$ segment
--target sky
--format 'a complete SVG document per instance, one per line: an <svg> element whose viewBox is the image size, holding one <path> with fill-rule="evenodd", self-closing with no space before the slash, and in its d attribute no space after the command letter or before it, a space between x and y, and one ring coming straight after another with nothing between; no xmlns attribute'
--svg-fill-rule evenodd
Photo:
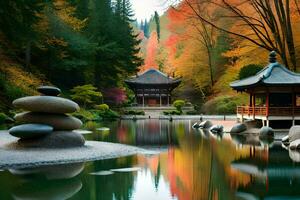
<svg viewBox="0 0 300 200"><path fill-rule="evenodd" d="M131 0L132 6L134 10L135 14L135 18L139 21L146 19L150 20L151 15L153 15L156 10L160 15L163 14L167 7L167 3L165 2L168 0Z"/></svg>

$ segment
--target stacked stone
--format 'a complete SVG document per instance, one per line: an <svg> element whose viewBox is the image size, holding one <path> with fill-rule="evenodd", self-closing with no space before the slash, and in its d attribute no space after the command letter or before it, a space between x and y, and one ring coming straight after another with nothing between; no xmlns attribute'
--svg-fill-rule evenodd
<svg viewBox="0 0 300 200"><path fill-rule="evenodd" d="M41 94L41 96L31 96L18 99L13 102L13 105L17 108L29 111L27 112L20 113L15 116L16 121L22 124L14 127L9 130L9 133L14 136L20 138L17 144L27 147L35 147L58 148L84 146L85 141L82 135L72 132L76 129L79 129L82 124L82 122L78 119L67 114L69 114L79 110L79 105L70 100L64 98L58 97L62 91L58 88L49 86L42 86L37 89Z"/></svg>

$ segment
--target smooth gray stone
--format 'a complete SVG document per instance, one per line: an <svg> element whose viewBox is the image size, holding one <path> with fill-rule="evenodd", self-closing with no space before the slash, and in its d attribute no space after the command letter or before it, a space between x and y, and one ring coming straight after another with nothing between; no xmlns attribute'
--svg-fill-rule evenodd
<svg viewBox="0 0 300 200"><path fill-rule="evenodd" d="M207 129L213 126L212 122L210 121L204 121L200 123L199 126L199 127L203 129Z"/></svg>
<svg viewBox="0 0 300 200"><path fill-rule="evenodd" d="M25 140L22 139L18 140L18 145L19 147L30 148L65 148L80 147L84 146L85 142L85 140L83 136L79 134L75 133L71 131L56 131L51 134L47 135L44 137L35 139Z"/></svg>
<svg viewBox="0 0 300 200"><path fill-rule="evenodd" d="M63 114L49 114L43 113L29 112L25 112L16 115L15 118L17 122L26 123L30 123L45 124L51 126L56 130L73 130L78 129L82 126L82 122L78 119L74 117Z"/></svg>
<svg viewBox="0 0 300 200"><path fill-rule="evenodd" d="M290 143L298 139L300 139L300 126L292 126L289 131L289 141Z"/></svg>
<svg viewBox="0 0 300 200"><path fill-rule="evenodd" d="M58 96L61 92L61 90L59 88L51 86L41 86L37 88L38 92L39 92L44 95L51 96Z"/></svg>
<svg viewBox="0 0 300 200"><path fill-rule="evenodd" d="M193 124L192 128L197 129L201 128L200 127L200 126L197 122Z"/></svg>
<svg viewBox="0 0 300 200"><path fill-rule="evenodd" d="M75 112L79 110L79 108L78 104L70 100L63 98L59 97L47 96L28 96L30 97L26 97L18 99L14 101L13 100L13 105L17 108L23 109L27 111L37 112L50 113L57 113L62 114L67 113L71 113Z"/></svg>
<svg viewBox="0 0 300 200"><path fill-rule="evenodd" d="M274 131L271 127L267 127L265 126L261 128L259 133L259 137L261 138L274 137Z"/></svg>
<svg viewBox="0 0 300 200"><path fill-rule="evenodd" d="M241 123L238 123L234 125L231 130L230 133L239 133L243 132L247 130L247 126L246 125Z"/></svg>
<svg viewBox="0 0 300 200"><path fill-rule="evenodd" d="M211 132L217 134L218 133L222 133L224 129L224 126L220 125L215 125L211 127L210 130Z"/></svg>
<svg viewBox="0 0 300 200"><path fill-rule="evenodd" d="M298 140L295 140L291 142L290 143L289 148L292 150L300 149L300 139L296 139Z"/></svg>
<svg viewBox="0 0 300 200"><path fill-rule="evenodd" d="M281 139L281 140L284 145L287 146L289 145L289 136L288 135L284 137Z"/></svg>
<svg viewBox="0 0 300 200"><path fill-rule="evenodd" d="M48 125L40 124L23 124L25 125L21 125L13 127L10 129L9 130L9 134L11 134L13 136L24 139L41 137L51 133L53 131L53 127Z"/></svg>

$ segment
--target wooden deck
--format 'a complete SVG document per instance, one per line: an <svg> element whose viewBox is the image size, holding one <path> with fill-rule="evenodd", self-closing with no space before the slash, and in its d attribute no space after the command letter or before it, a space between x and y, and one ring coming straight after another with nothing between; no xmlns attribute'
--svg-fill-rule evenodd
<svg viewBox="0 0 300 200"><path fill-rule="evenodd" d="M237 109L237 113L238 115L247 116L300 116L300 108L298 107L268 107L270 108L264 107L256 107L242 106L238 106Z"/></svg>

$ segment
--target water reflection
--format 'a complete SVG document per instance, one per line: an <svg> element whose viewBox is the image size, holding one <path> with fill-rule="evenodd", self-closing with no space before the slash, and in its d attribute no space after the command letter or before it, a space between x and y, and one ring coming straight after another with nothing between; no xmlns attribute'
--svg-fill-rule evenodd
<svg viewBox="0 0 300 200"><path fill-rule="evenodd" d="M0 179L0 183L5 187L0 189L0 199L11 199L24 200L33 199L31 200L40 199L68 199L70 198L80 191L82 187L82 183L80 179L75 177L82 172L84 168L84 163L73 163L75 164L62 165L46 166L30 168L13 168L1 173Z"/></svg>
<svg viewBox="0 0 300 200"><path fill-rule="evenodd" d="M284 150L279 142L273 140L263 141L256 136L218 135L213 134L208 131L199 131L191 129L192 121L172 121L145 120L141 121L119 121L112 123L108 123L88 125L93 130L93 134L85 135L86 138L103 141L118 142L144 147L159 149L159 154L138 155L108 160L84 163L84 170L82 165L48 167L18 170L12 169L8 171L0 172L0 199L62 199L67 198L75 200L87 199L96 200L153 200L201 200L220 199L220 200L281 198L288 199L300 197L300 165L294 162L300 160L300 153ZM96 131L101 127L111 128L109 132ZM115 170L114 169L132 168L127 170ZM45 195L50 192L53 196Z"/></svg>

